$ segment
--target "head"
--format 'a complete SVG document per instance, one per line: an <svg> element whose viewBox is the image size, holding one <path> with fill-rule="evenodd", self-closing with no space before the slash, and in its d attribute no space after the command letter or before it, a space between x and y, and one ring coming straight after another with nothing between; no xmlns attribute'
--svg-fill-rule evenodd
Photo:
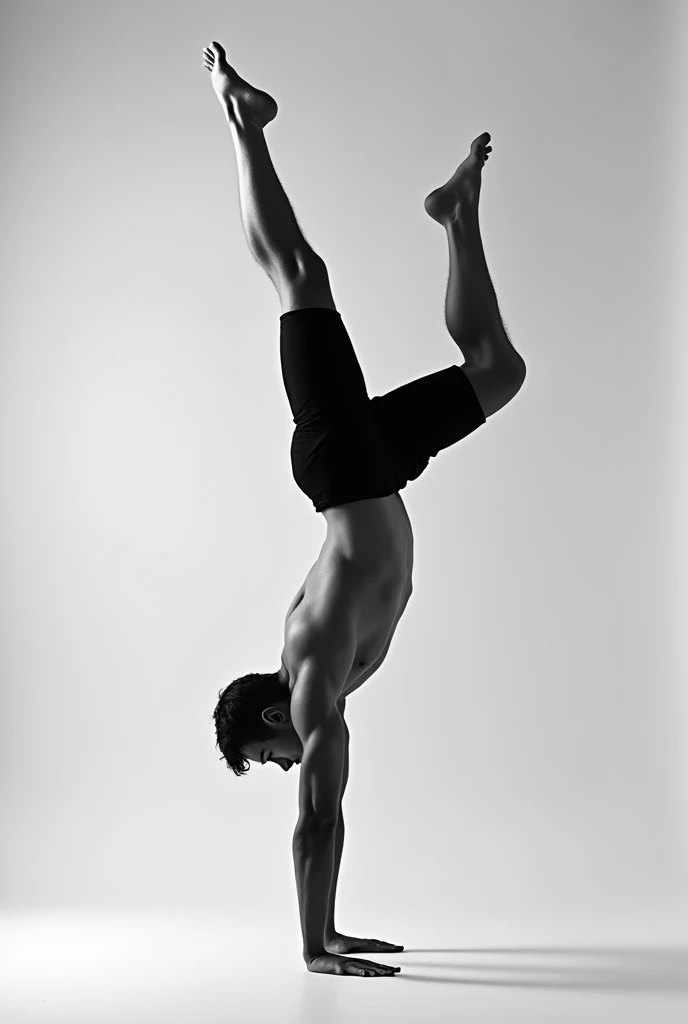
<svg viewBox="0 0 688 1024"><path fill-rule="evenodd" d="M289 673L283 664L277 673L250 673L233 681L220 693L214 716L218 746L229 768L238 776L247 774L251 761L261 764L274 763L287 772L295 763L300 763L303 751L302 743L292 724L290 713Z"/></svg>

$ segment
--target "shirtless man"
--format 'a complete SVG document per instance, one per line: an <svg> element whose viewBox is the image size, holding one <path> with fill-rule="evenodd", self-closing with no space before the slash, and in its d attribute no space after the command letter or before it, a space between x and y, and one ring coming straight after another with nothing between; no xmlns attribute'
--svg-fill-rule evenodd
<svg viewBox="0 0 688 1024"><path fill-rule="evenodd" d="M221 694L214 715L218 746L234 774L245 774L251 761L278 764L285 772L300 762L299 817L292 842L305 961L308 971L340 975L391 976L400 969L346 954L400 952L403 946L340 934L334 927L334 903L344 835L341 801L348 779L348 731L344 718L346 699L381 666L412 591L413 534L399 491L427 467L429 459L475 430L513 398L525 380L525 364L507 336L487 268L479 229L478 206L482 169L491 151L489 133L480 135L450 180L425 198L425 211L447 230L450 268L445 310L446 326L466 360L370 400L349 336L333 300L326 265L303 236L273 166L263 131L279 110L273 97L247 83L228 65L224 48L214 41L202 54L230 128L237 156L241 215L250 251L272 281L281 300L280 355L283 379L296 425L290 450L294 480L326 520L327 534L321 551L287 611L281 665L277 673L252 673L232 682Z"/></svg>

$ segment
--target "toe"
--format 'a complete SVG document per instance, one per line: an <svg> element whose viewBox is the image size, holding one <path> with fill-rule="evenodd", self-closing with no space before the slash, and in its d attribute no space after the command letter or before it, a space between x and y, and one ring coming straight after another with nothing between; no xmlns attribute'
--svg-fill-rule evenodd
<svg viewBox="0 0 688 1024"><path fill-rule="evenodd" d="M485 132L473 140L471 146L471 150L474 154L478 154L481 150L484 151L491 138L489 133Z"/></svg>

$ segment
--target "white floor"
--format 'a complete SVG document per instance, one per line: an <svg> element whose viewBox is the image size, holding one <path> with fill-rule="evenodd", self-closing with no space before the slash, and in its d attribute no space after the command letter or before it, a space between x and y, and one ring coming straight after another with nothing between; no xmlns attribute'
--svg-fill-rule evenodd
<svg viewBox="0 0 688 1024"><path fill-rule="evenodd" d="M462 922L449 929L429 921L404 926L404 935L379 935L407 945L403 954L369 958L403 967L395 978L342 978L308 974L300 956L300 936L293 922L243 924L225 916L68 912L6 912L0 918L0 1019L3 1024L31 1024L41 1021L98 1024L133 1022L176 1024L221 1024L244 1020L253 1024L364 1024L368 1022L431 1024L438 1022L566 1024L684 1024L688 1021L688 921L683 936L678 927L636 926L577 922L556 929L533 922Z"/></svg>

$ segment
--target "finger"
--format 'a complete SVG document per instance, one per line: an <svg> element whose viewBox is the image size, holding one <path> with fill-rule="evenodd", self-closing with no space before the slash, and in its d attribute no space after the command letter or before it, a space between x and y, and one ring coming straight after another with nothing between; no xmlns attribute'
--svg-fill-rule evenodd
<svg viewBox="0 0 688 1024"><path fill-rule="evenodd" d="M400 970L400 968L382 964L376 962L364 960L359 960L358 964L363 966L367 969L376 968L388 973L391 972L396 972Z"/></svg>
<svg viewBox="0 0 688 1024"><path fill-rule="evenodd" d="M345 970L346 973L351 975L368 977L375 976L377 972L374 970L372 966L368 967L363 966L358 963L351 962L346 965Z"/></svg>
<svg viewBox="0 0 688 1024"><path fill-rule="evenodd" d="M360 946L350 950L349 952L353 953L357 951L364 952L399 952L403 951L404 947L400 945L393 944L382 940L376 940L370 939L364 941Z"/></svg>

